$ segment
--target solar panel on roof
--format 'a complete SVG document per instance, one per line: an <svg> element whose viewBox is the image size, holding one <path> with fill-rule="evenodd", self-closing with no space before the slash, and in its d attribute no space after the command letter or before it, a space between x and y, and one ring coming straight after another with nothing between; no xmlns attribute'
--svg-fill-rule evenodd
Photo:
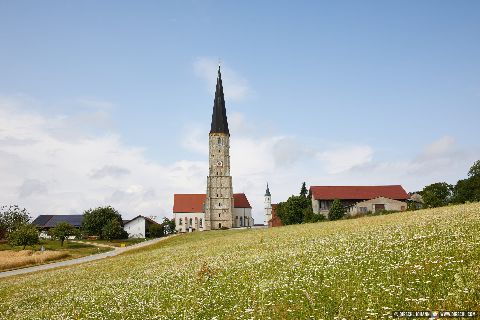
<svg viewBox="0 0 480 320"><path fill-rule="evenodd" d="M54 215L40 215L31 223L33 224L40 227L44 227L53 216Z"/></svg>
<svg viewBox="0 0 480 320"><path fill-rule="evenodd" d="M58 223L62 222L66 222L76 227L80 227L83 220L83 215L54 215L48 222L45 226L46 227L55 227Z"/></svg>

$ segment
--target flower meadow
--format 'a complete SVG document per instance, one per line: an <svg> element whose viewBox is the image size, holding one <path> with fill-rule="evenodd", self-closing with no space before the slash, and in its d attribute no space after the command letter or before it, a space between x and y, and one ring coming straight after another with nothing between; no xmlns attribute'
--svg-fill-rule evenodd
<svg viewBox="0 0 480 320"><path fill-rule="evenodd" d="M338 221L264 229L216 231L180 235L154 245L105 260L65 268L9 278L0 279L0 319L311 319L389 319L393 310L480 310L480 203L471 204Z"/></svg>

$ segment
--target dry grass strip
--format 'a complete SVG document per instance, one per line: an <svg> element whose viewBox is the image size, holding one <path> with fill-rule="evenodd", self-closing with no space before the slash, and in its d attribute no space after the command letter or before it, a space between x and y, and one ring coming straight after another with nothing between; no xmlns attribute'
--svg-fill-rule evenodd
<svg viewBox="0 0 480 320"><path fill-rule="evenodd" d="M0 251L0 271L4 271L6 270L13 269L25 266L40 264L50 261L56 260L64 258L68 256L68 252L56 251L39 251L23 250L21 251Z"/></svg>

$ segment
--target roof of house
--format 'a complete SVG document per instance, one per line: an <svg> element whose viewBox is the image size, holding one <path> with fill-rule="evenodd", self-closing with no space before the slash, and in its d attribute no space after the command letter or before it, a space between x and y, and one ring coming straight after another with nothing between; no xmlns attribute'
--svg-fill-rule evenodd
<svg viewBox="0 0 480 320"><path fill-rule="evenodd" d="M124 225L139 218L143 218L144 219L148 222L155 224L159 224L159 223L152 219L141 215L139 215L130 220L123 220Z"/></svg>
<svg viewBox="0 0 480 320"><path fill-rule="evenodd" d="M58 223L62 222L66 222L69 223L75 227L80 227L83 220L83 215L40 215L31 223L39 227L46 228L55 227Z"/></svg>
<svg viewBox="0 0 480 320"><path fill-rule="evenodd" d="M174 200L173 213L197 213L204 212L204 203L206 198L206 194L174 194ZM234 199L234 208L252 208L245 194L243 193L238 193L233 195Z"/></svg>
<svg viewBox="0 0 480 320"><path fill-rule="evenodd" d="M404 200L408 198L408 195L401 185L386 185L384 186L311 186L310 191L315 200L332 200L336 199L345 200L366 200L378 197L384 197L397 200Z"/></svg>

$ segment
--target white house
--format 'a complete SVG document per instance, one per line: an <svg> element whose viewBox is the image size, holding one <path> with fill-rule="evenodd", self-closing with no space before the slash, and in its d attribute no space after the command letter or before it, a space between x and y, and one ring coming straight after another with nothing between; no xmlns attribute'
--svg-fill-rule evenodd
<svg viewBox="0 0 480 320"><path fill-rule="evenodd" d="M129 236L129 238L145 238L149 236L149 229L151 225L159 225L158 223L151 219L140 215L124 223L124 230L128 232Z"/></svg>

